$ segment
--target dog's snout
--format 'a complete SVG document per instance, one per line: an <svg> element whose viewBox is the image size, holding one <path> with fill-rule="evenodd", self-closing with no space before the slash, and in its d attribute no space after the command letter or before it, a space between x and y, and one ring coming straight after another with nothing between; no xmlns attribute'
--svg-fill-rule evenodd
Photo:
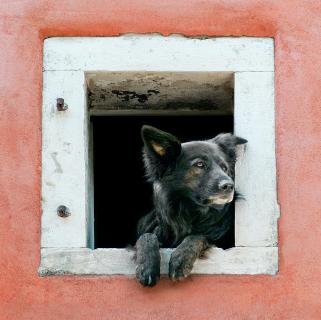
<svg viewBox="0 0 321 320"><path fill-rule="evenodd" d="M232 192L234 189L234 183L230 181L226 180L224 180L220 182L218 188L219 186L219 190L225 192Z"/></svg>

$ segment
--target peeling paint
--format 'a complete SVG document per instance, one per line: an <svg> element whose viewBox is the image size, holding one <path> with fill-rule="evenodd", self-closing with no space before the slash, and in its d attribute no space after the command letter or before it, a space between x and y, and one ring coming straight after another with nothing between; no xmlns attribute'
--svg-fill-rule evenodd
<svg viewBox="0 0 321 320"><path fill-rule="evenodd" d="M57 152L53 152L50 154L52 159L53 160L56 167L55 171L53 172L57 173L61 173L59 174L63 173L62 167L61 166L57 159L58 152L57 154Z"/></svg>
<svg viewBox="0 0 321 320"><path fill-rule="evenodd" d="M112 94L115 94L121 101L126 102L130 100L137 99L137 102L141 103L145 103L148 99L148 98L154 94L158 94L160 92L157 90L147 90L147 93L138 93L134 91L120 90L111 90ZM100 94L100 97L104 99L106 102L106 96L102 94Z"/></svg>
<svg viewBox="0 0 321 320"><path fill-rule="evenodd" d="M159 110L184 110L217 111L221 114L230 115L233 111L233 101L234 97L233 80L233 74L221 72L117 72L109 73L98 72L87 74L88 94L89 109L93 112L96 110Z"/></svg>
<svg viewBox="0 0 321 320"><path fill-rule="evenodd" d="M55 185L55 184L49 181L45 181L45 183L47 186L54 187Z"/></svg>

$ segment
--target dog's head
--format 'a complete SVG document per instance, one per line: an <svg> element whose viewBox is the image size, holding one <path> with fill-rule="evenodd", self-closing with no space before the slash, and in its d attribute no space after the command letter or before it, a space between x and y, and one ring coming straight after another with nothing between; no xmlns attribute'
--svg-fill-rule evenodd
<svg viewBox="0 0 321 320"><path fill-rule="evenodd" d="M210 140L181 143L175 136L150 126L142 126L142 136L144 143L144 160L146 169L146 173L150 181L154 182L156 189L165 188L173 194L187 198L191 200L195 203L202 206L212 206L223 205L232 201L234 197L234 170L236 158L236 145L247 143L247 140L233 135L229 133L223 133Z"/></svg>

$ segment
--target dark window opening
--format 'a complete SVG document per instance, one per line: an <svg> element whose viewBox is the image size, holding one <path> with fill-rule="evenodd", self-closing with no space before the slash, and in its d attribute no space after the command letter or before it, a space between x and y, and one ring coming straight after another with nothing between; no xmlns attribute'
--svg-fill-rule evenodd
<svg viewBox="0 0 321 320"><path fill-rule="evenodd" d="M92 116L91 120L93 128L94 190L95 248L122 248L128 245L134 245L136 238L136 225L140 217L148 213L152 208L152 186L145 180L142 158L142 142L140 134L141 126L145 124L151 125L176 135L182 142L210 138L221 132L233 132L233 115L218 115L169 116L117 116ZM234 246L234 229L221 241L220 247L227 248Z"/></svg>

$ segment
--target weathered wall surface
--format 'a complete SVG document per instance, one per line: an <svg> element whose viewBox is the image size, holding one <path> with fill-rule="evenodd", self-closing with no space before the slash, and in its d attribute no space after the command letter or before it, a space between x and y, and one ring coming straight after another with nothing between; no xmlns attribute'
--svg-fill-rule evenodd
<svg viewBox="0 0 321 320"><path fill-rule="evenodd" d="M321 195L321 101L320 97L321 75L321 2L311 0L262 1L258 0L231 1L223 0L195 1L90 1L82 0L75 1L1 0L0 5L0 205L0 319L231 319L321 319L321 313L321 227L320 203ZM276 78L278 195L281 209L281 218L279 222L280 270L278 276L196 276L179 285L164 279L156 288L148 289L140 287L135 280L124 277L63 277L41 278L37 275L40 255L40 209L42 52L43 39L52 36L101 36L116 35L129 32L141 33L156 32L163 34L178 33L190 36L200 35L217 36L267 36L275 38Z"/></svg>

